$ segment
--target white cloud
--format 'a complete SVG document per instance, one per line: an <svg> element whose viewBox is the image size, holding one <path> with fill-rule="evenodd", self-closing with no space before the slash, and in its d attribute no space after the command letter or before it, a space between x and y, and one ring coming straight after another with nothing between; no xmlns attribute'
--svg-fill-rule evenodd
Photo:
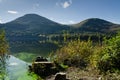
<svg viewBox="0 0 120 80"><path fill-rule="evenodd" d="M69 21L60 22L58 23L65 24L75 24L76 22L71 20Z"/></svg>
<svg viewBox="0 0 120 80"><path fill-rule="evenodd" d="M68 3L67 1L63 3L62 6L64 8L66 8L70 6L69 1Z"/></svg>
<svg viewBox="0 0 120 80"><path fill-rule="evenodd" d="M0 23L2 23L2 20L0 20Z"/></svg>
<svg viewBox="0 0 120 80"><path fill-rule="evenodd" d="M52 17L50 17L50 20L54 20L54 18Z"/></svg>
<svg viewBox="0 0 120 80"><path fill-rule="evenodd" d="M70 24L74 24L75 22L71 20L69 22Z"/></svg>
<svg viewBox="0 0 120 80"><path fill-rule="evenodd" d="M2 20L0 16L0 23L2 23Z"/></svg>
<svg viewBox="0 0 120 80"><path fill-rule="evenodd" d="M61 24L68 24L65 22L58 22Z"/></svg>
<svg viewBox="0 0 120 80"><path fill-rule="evenodd" d="M6 11L11 14L18 14L18 12L16 11L10 10Z"/></svg>
<svg viewBox="0 0 120 80"><path fill-rule="evenodd" d="M59 4L57 1L56 6L60 6L64 8L68 8L72 3L72 0L67 0L63 2L59 2Z"/></svg>

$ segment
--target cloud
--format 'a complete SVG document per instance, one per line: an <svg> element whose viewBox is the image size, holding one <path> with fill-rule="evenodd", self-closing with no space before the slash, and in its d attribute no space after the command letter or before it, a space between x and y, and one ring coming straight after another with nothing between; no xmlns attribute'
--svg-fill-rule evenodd
<svg viewBox="0 0 120 80"><path fill-rule="evenodd" d="M2 20L0 16L0 23L2 23Z"/></svg>
<svg viewBox="0 0 120 80"><path fill-rule="evenodd" d="M0 20L0 23L2 23L2 20Z"/></svg>
<svg viewBox="0 0 120 80"><path fill-rule="evenodd" d="M74 24L75 22L71 20L69 22L70 24Z"/></svg>
<svg viewBox="0 0 120 80"><path fill-rule="evenodd" d="M10 10L6 11L11 14L18 14L18 12L16 11Z"/></svg>
<svg viewBox="0 0 120 80"><path fill-rule="evenodd" d="M70 3L66 1L62 4L61 4L63 8L66 8L70 6Z"/></svg>
<svg viewBox="0 0 120 80"><path fill-rule="evenodd" d="M75 24L76 22L72 20L68 21L60 22L58 23L65 24Z"/></svg>
<svg viewBox="0 0 120 80"><path fill-rule="evenodd" d="M54 20L54 18L52 17L50 17L50 20Z"/></svg>
<svg viewBox="0 0 120 80"><path fill-rule="evenodd" d="M67 0L63 2L58 2L57 1L56 6L60 6L64 8L68 8L72 3L72 0Z"/></svg>

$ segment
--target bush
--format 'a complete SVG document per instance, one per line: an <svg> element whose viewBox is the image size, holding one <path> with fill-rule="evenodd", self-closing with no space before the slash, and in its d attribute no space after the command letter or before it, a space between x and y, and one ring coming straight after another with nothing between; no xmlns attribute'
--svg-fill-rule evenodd
<svg viewBox="0 0 120 80"><path fill-rule="evenodd" d="M113 37L110 39L105 41L105 45L106 44L103 50L102 51L102 55L99 61L98 62L98 70L99 68L101 72L107 72L108 71L113 72L117 70L120 70L120 64L119 66L120 60L120 33L119 33L114 37Z"/></svg>
<svg viewBox="0 0 120 80"><path fill-rule="evenodd" d="M94 46L93 46L91 41L89 40L85 42L86 41L75 40L77 41L72 41L70 42L66 45L56 52L55 62L56 60L58 63L62 63L66 65L66 64L70 66L85 67L89 64L90 60L88 59L90 59L90 55L92 55L94 51Z"/></svg>

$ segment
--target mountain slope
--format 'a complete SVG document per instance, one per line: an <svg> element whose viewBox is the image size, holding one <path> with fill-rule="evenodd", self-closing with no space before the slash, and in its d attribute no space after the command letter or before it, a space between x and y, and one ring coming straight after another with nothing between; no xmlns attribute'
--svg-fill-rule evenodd
<svg viewBox="0 0 120 80"><path fill-rule="evenodd" d="M109 32L113 32L115 31L111 29L113 28L117 28L120 29L119 26L119 25L113 23L108 21L97 18L89 18L91 19L87 19L79 23L72 25L73 29L74 27L76 31L77 30L79 32L96 32L105 33Z"/></svg>
<svg viewBox="0 0 120 80"><path fill-rule="evenodd" d="M18 18L15 20L8 23L4 24L6 30L9 36L10 35L31 35L46 34L55 33L59 33L63 30L65 30L69 29L69 27L64 25L59 24L48 19L43 17L36 14L27 14L23 16L19 18Z"/></svg>
<svg viewBox="0 0 120 80"><path fill-rule="evenodd" d="M98 33L113 33L119 30L120 30L120 25L116 24L113 23L102 19L97 18L93 18L87 19L79 23L73 25L67 26L69 25L62 25L53 21L50 20L44 17L40 16L36 14L27 14L23 16L18 18L13 21L9 22L5 24L0 24L0 28L5 28L6 32L8 36L17 36L30 35L34 35L36 36L40 34L56 34L56 33L60 34L63 30L67 30L71 32L72 33L93 33L97 32Z"/></svg>
<svg viewBox="0 0 120 80"><path fill-rule="evenodd" d="M3 27L2 23L1 25L0 23L0 29L4 28Z"/></svg>

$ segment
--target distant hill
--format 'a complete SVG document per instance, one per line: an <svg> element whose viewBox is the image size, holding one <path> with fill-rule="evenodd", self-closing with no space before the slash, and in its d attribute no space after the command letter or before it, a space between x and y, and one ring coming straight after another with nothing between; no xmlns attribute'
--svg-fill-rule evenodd
<svg viewBox="0 0 120 80"><path fill-rule="evenodd" d="M119 30L120 30L120 25L114 23L101 19L97 18L93 18L87 19L83 21L76 24L70 25L63 25L50 20L46 18L36 14L27 14L14 20L10 22L4 24L0 24L0 28L5 28L6 31L8 36L16 36L31 35L36 36L40 34L54 34L58 33L58 34L62 33L63 30L66 30L70 32L71 33L97 33L95 32L100 33L114 33Z"/></svg>
<svg viewBox="0 0 120 80"><path fill-rule="evenodd" d="M2 27L3 25L6 31L7 31L8 35L32 35L45 34L60 33L63 31L61 30L66 30L70 28L68 26L59 24L48 19L43 17L36 14L27 14L23 16L16 19L15 20L2 25Z"/></svg>
<svg viewBox="0 0 120 80"><path fill-rule="evenodd" d="M0 29L4 28L3 27L2 23L1 25L0 23Z"/></svg>
<svg viewBox="0 0 120 80"><path fill-rule="evenodd" d="M89 18L91 19L87 19L79 23L71 25L72 27L73 29L74 27L74 31L81 32L85 32L83 33L88 32L92 32L90 33L94 32L103 33L115 32L116 30L120 30L120 25L116 24L113 23L102 19L96 18Z"/></svg>

